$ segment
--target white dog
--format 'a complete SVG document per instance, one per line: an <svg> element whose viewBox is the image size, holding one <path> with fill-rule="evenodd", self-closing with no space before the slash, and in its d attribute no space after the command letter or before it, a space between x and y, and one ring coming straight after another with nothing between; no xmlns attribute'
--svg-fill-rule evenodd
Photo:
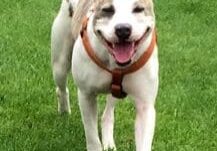
<svg viewBox="0 0 217 151"><path fill-rule="evenodd" d="M111 149L116 149L115 143L113 137L114 111L115 97L121 98L128 95L134 100L136 109L135 132L136 151L151 151L152 142L154 133L155 121L155 108L154 106L158 88L158 65L157 48L155 34L155 18L152 0L73 0L62 0L62 4L59 13L54 22L52 29L52 38L51 42L53 75L57 86L58 104L58 108L59 112L66 112L70 113L69 94L66 84L67 82L67 75L71 67L74 80L78 88L78 98L84 126L87 146L87 151L99 151ZM97 120L97 107L96 98L99 93L104 93L108 94L106 107L102 119L102 146L98 135Z"/></svg>

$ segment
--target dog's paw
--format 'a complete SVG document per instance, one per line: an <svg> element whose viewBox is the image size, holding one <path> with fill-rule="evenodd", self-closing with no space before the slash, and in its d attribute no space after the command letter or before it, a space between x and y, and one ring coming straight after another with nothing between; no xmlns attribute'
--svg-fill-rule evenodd
<svg viewBox="0 0 217 151"><path fill-rule="evenodd" d="M66 92L61 92L57 87L56 92L58 99L58 112L61 114L71 114L71 110L69 100L69 92L67 88L66 87Z"/></svg>
<svg viewBox="0 0 217 151"><path fill-rule="evenodd" d="M58 113L62 115L67 114L71 114L71 109L70 108L64 109L60 109L62 108L58 107Z"/></svg>
<svg viewBox="0 0 217 151"><path fill-rule="evenodd" d="M116 151L117 150L115 145L112 141L112 143L107 143L103 145L103 147L104 151Z"/></svg>

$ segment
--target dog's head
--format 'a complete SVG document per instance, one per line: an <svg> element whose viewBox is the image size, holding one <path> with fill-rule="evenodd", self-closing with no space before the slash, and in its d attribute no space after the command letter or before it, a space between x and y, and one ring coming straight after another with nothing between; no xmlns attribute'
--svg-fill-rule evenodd
<svg viewBox="0 0 217 151"><path fill-rule="evenodd" d="M104 44L107 48L110 54L112 54L115 60L118 65L126 65L130 63L134 55L142 42L144 42L150 32L154 26L155 20L152 0L97 0L98 2L96 3L94 20L93 21L94 26L94 31L97 36Z"/></svg>

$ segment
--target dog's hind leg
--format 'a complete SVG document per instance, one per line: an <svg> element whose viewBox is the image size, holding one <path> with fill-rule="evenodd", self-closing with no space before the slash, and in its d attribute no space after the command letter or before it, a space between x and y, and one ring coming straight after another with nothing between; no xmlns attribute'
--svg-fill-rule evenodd
<svg viewBox="0 0 217 151"><path fill-rule="evenodd" d="M69 98L69 92L67 86L67 76L70 70L70 62L71 62L69 58L67 58L67 54L62 53L61 55L60 53L60 58L58 60L54 61L53 62L53 75L56 86L57 86L56 91L58 99L58 111L61 113L68 112L66 113L71 113ZM66 50L70 48L65 48ZM68 53L71 51L70 49Z"/></svg>
<svg viewBox="0 0 217 151"><path fill-rule="evenodd" d="M106 106L102 117L102 138L103 146L104 150L107 150L111 149L116 150L116 148L113 136L114 122L114 113L115 101L116 101L114 97L111 96L113 95L108 95L107 98Z"/></svg>
<svg viewBox="0 0 217 151"><path fill-rule="evenodd" d="M56 91L58 98L58 111L61 113L66 112L71 113L69 99L69 94L67 86L67 76L70 70L71 66L72 49L73 47L74 42L72 38L71 27L71 17L69 13L70 3L64 0L62 3L60 11L54 22L52 27L51 42L51 55L53 74L54 79L57 89L56 87Z"/></svg>
<svg viewBox="0 0 217 151"><path fill-rule="evenodd" d="M53 72L54 80L56 84L57 87L56 90L57 95L58 99L58 109L59 113L63 113L65 112L70 114L71 112L69 98L69 93L68 89L66 85L67 85L67 76L68 72L66 68L63 64L59 63L61 64L55 64L53 67Z"/></svg>

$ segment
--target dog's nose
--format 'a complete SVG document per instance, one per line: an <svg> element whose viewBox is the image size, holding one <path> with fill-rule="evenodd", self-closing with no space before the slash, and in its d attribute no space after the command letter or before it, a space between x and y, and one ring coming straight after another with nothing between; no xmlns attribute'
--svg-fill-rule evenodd
<svg viewBox="0 0 217 151"><path fill-rule="evenodd" d="M128 39L130 37L132 30L132 28L130 24L119 24L115 26L115 33L119 39L124 40Z"/></svg>

